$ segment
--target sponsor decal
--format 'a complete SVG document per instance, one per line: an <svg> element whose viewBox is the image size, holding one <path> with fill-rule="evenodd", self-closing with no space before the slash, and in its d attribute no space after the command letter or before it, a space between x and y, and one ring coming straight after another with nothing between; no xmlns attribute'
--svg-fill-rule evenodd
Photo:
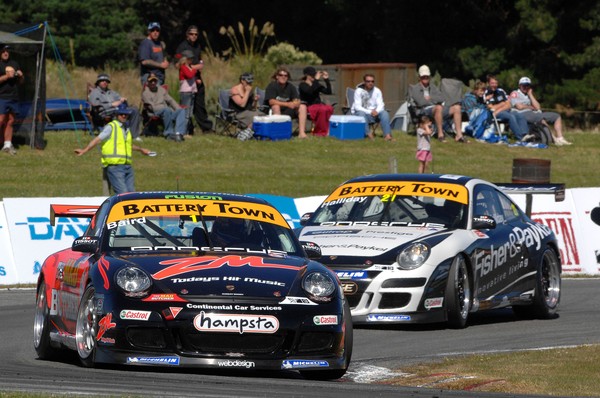
<svg viewBox="0 0 600 398"><path fill-rule="evenodd" d="M170 195L165 195L165 199L194 199L213 200L223 200L223 198L219 196L207 195L182 194L168 194Z"/></svg>
<svg viewBox="0 0 600 398"><path fill-rule="evenodd" d="M183 299L176 294L153 294L143 299L143 301L157 302L158 301L172 301L183 302L187 301Z"/></svg>
<svg viewBox="0 0 600 398"><path fill-rule="evenodd" d="M127 357L127 364L146 364L167 365L172 365L176 366L180 364L180 358L176 356L167 356L163 357Z"/></svg>
<svg viewBox="0 0 600 398"><path fill-rule="evenodd" d="M278 304L289 305L319 305L305 297L296 297L288 296Z"/></svg>
<svg viewBox="0 0 600 398"><path fill-rule="evenodd" d="M341 279L350 279L357 280L366 279L367 277L367 272L365 271L343 271L339 270L341 271L336 271L337 276Z"/></svg>
<svg viewBox="0 0 600 398"><path fill-rule="evenodd" d="M200 331L215 332L237 332L241 334L246 333L266 333L271 334L276 332L279 328L279 322L277 318L273 316L267 315L235 314L207 314L203 311L194 318L193 324L196 329Z"/></svg>
<svg viewBox="0 0 600 398"><path fill-rule="evenodd" d="M337 315L318 315L313 317L313 320L314 324L319 326L322 325L337 325L338 323L338 319Z"/></svg>
<svg viewBox="0 0 600 398"><path fill-rule="evenodd" d="M233 310L240 311L281 311L283 307L277 306L273 306L263 305L259 306L255 305L227 304L218 305L210 304L197 304L187 303L186 308L195 310L214 311L229 311Z"/></svg>
<svg viewBox="0 0 600 398"><path fill-rule="evenodd" d="M329 367L329 363L327 361L319 360L284 360L282 363L282 369L288 369L311 368L318 367L320 368L325 367Z"/></svg>
<svg viewBox="0 0 600 398"><path fill-rule="evenodd" d="M102 337L99 341L102 343L109 345L114 345L116 341L114 338L112 338Z"/></svg>
<svg viewBox="0 0 600 398"><path fill-rule="evenodd" d="M368 227L374 226L385 227L414 227L428 229L439 229L444 228L444 224L424 222L425 223L406 222L394 221L396 222L374 221L331 221L329 222L323 222L318 225L323 226L334 226L349 227L353 226ZM338 234L344 234L346 230L341 230L343 231L338 231ZM408 236L413 234L407 233Z"/></svg>
<svg viewBox="0 0 600 398"><path fill-rule="evenodd" d="M367 322L393 322L410 321L411 319L412 318L408 315L394 314L371 314L367 316Z"/></svg>
<svg viewBox="0 0 600 398"><path fill-rule="evenodd" d="M104 282L103 287L108 290L110 286L109 278L108 277L107 273L110 267L110 263L103 255L98 261L98 269L101 275Z"/></svg>
<svg viewBox="0 0 600 398"><path fill-rule="evenodd" d="M155 279L160 280L191 272L216 269L226 266L235 268L245 266L264 268L270 268L283 269L297 271L299 267L290 265L270 263L265 263L263 257L252 256L244 257L240 256L228 255L222 257L214 256L198 257L180 258L163 261L158 264L168 266L151 276Z"/></svg>
<svg viewBox="0 0 600 398"><path fill-rule="evenodd" d="M151 311L147 311L129 310L125 309L120 312L120 318L126 320L138 320L147 321L151 315Z"/></svg>
<svg viewBox="0 0 600 398"><path fill-rule="evenodd" d="M485 239L490 237L485 233L479 230L473 230L472 233L476 236L474 237L478 238Z"/></svg>
<svg viewBox="0 0 600 398"><path fill-rule="evenodd" d="M324 202L324 203L320 205L321 208L335 205L340 204L356 202L357 203L362 203L367 200L366 196L362 197L354 197L342 198L334 200L328 202Z"/></svg>
<svg viewBox="0 0 600 398"><path fill-rule="evenodd" d="M70 238L74 240L84 234L90 221L86 219L74 218L58 217L54 226L51 225L49 217L27 217L26 222L16 222L15 225L18 226L24 225L28 227L31 240L52 240L61 241L59 240Z"/></svg>
<svg viewBox="0 0 600 398"><path fill-rule="evenodd" d="M342 281L341 283L342 289L345 295L348 296L356 294L358 291L358 285L354 282Z"/></svg>
<svg viewBox="0 0 600 398"><path fill-rule="evenodd" d="M79 279L79 269L76 265L75 259L70 259L65 263L61 262L58 266L58 276L62 281L66 285L74 287L77 286Z"/></svg>
<svg viewBox="0 0 600 398"><path fill-rule="evenodd" d="M107 227L109 230L124 226L132 225L137 224L144 224L146 223L146 219L145 217L142 217L138 218L133 218L115 221L111 222L107 222Z"/></svg>
<svg viewBox="0 0 600 398"><path fill-rule="evenodd" d="M112 313L110 313L101 318L98 323L98 327L99 329L96 338L96 340L101 340L104 335L108 330L116 327L116 323L112 322Z"/></svg>
<svg viewBox="0 0 600 398"><path fill-rule="evenodd" d="M382 200L391 201L395 199L395 196L419 196L436 197L450 199L464 204L468 204L468 190L464 186L452 183L403 181L375 181L373 182L350 183L338 187L325 201L325 204L336 200L360 196L382 196Z"/></svg>
<svg viewBox="0 0 600 398"><path fill-rule="evenodd" d="M242 367L247 369L254 368L255 366L255 362L244 360L227 360L223 361L218 361L217 363L219 367Z"/></svg>
<svg viewBox="0 0 600 398"><path fill-rule="evenodd" d="M442 307L444 298L442 297L439 297L435 298L429 298L424 301L424 307L428 310L432 308L440 308Z"/></svg>
<svg viewBox="0 0 600 398"><path fill-rule="evenodd" d="M279 212L270 206L262 204L236 201L217 201L197 199L193 199L185 200L180 202L172 199L147 199L149 200L125 201L117 203L113 206L107 219L107 223L134 218L157 216L178 216L182 215L195 216L201 214L208 216L223 216L246 219L250 219L275 224L289 229L289 224Z"/></svg>

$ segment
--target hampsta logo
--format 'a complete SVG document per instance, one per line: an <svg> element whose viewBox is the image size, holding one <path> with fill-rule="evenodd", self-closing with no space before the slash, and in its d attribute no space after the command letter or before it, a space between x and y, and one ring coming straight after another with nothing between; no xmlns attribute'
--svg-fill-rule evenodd
<svg viewBox="0 0 600 398"><path fill-rule="evenodd" d="M247 333L275 333L279 327L279 322L277 318L273 316L267 315L235 314L207 314L203 311L195 317L193 323L195 328L200 331L219 332L239 332L240 334Z"/></svg>

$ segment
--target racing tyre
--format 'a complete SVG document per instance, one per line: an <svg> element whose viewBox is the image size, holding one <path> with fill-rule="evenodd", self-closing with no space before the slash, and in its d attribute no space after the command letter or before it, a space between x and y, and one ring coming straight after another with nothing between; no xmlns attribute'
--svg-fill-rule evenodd
<svg viewBox="0 0 600 398"><path fill-rule="evenodd" d="M93 367L94 363L97 344L98 326L98 315L95 306L95 290L94 286L89 284L84 293L78 309L76 328L76 345L78 355L83 366L88 367Z"/></svg>
<svg viewBox="0 0 600 398"><path fill-rule="evenodd" d="M513 312L518 316L522 318L530 318L550 319L555 318L560 300L561 290L561 274L560 263L556 252L552 249L547 247L542 256L542 260L538 267L536 274L536 284L534 294L533 303L528 306L513 306Z"/></svg>
<svg viewBox="0 0 600 398"><path fill-rule="evenodd" d="M471 308L472 299L471 283L468 269L464 256L458 255L452 261L445 294L445 299L448 325L452 328L462 329L466 327L469 313Z"/></svg>
<svg viewBox="0 0 600 398"><path fill-rule="evenodd" d="M344 376L351 361L353 345L353 326L350 308L347 300L345 298L344 303L344 320L345 331L344 352L346 356L346 360L345 367L342 369L315 371L300 371L300 373L304 378L314 380L331 380L338 379Z"/></svg>
<svg viewBox="0 0 600 398"><path fill-rule="evenodd" d="M36 299L36 307L34 317L34 328L33 339L34 347L40 359L50 359L56 356L60 350L52 346L49 334L49 308L46 293L46 287L45 282L42 282L38 288Z"/></svg>

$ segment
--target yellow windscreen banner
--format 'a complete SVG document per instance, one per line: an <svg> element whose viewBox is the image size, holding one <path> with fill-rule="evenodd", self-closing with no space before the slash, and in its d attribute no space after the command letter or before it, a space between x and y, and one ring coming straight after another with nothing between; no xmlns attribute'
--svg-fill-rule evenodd
<svg viewBox="0 0 600 398"><path fill-rule="evenodd" d="M345 198L365 196L380 196L388 200L393 200L393 196L418 196L435 197L447 199L466 204L468 203L468 190L464 186L456 184L436 182L396 181L374 181L372 182L365 182L344 184L336 189L333 193L329 195L325 201L327 203L338 199Z"/></svg>
<svg viewBox="0 0 600 398"><path fill-rule="evenodd" d="M288 224L281 214L271 206L260 204L240 201L186 200L160 199L144 199L119 202L113 206L108 217L107 222L112 222L126 219L143 217L164 216L198 216L201 214L205 216L228 217L254 220L278 225L289 228Z"/></svg>

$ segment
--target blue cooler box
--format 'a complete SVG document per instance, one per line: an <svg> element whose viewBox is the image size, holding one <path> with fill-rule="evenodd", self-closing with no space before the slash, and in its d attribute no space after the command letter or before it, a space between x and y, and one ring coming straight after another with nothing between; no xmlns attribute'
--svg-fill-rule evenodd
<svg viewBox="0 0 600 398"><path fill-rule="evenodd" d="M365 139L365 132L366 124L365 120L362 116L348 115L332 115L330 118L330 130L329 135L342 140L350 140Z"/></svg>
<svg viewBox="0 0 600 398"><path fill-rule="evenodd" d="M289 140L292 135L292 126L291 117L287 115L271 115L267 116L254 116L253 123L254 137L261 140Z"/></svg>

